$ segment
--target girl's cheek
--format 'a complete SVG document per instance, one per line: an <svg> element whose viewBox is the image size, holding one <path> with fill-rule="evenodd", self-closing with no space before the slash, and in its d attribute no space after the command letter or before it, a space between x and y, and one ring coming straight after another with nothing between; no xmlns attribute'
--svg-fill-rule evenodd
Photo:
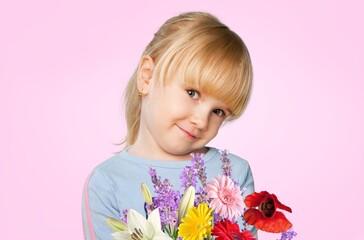
<svg viewBox="0 0 364 240"><path fill-rule="evenodd" d="M184 113L187 113L189 108L188 109L188 104L181 102L175 104L174 105L171 110L170 109L171 114L178 115L180 115Z"/></svg>

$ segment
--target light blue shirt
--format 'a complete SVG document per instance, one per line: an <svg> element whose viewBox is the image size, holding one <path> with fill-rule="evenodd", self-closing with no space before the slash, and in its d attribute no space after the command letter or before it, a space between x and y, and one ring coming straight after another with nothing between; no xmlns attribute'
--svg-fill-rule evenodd
<svg viewBox="0 0 364 240"><path fill-rule="evenodd" d="M85 239L90 240L111 240L112 229L105 222L107 217L119 219L121 216L121 211L125 209L134 209L143 215L145 213L144 208L144 200L141 193L141 183L146 183L153 195L153 184L150 176L148 172L151 166L156 169L157 175L161 177L162 181L166 178L171 182L176 190L180 189L181 183L179 177L184 167L191 164L190 160L183 161L169 160L153 160L141 158L131 154L126 149L98 165L90 175L85 184L83 196L82 206L84 233ZM252 173L249 165L247 161L235 155L229 153L227 157L231 160L232 171L231 175L233 180L239 184L241 189L246 189L243 194L243 198L254 192L254 183ZM215 148L209 148L208 152L203 157L206 169L207 181L215 177L222 175L222 165L220 152ZM255 233L255 229L251 230Z"/></svg>

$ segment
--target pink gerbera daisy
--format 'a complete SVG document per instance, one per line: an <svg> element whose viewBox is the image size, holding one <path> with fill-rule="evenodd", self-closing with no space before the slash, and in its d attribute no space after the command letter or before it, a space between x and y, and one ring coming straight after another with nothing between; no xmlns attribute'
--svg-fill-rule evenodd
<svg viewBox="0 0 364 240"><path fill-rule="evenodd" d="M206 185L207 198L211 200L209 205L214 211L216 213L222 217L222 218L226 218L230 220L236 219L242 215L244 208L244 203L242 197L242 193L239 186L232 181L230 177L224 175L218 178L213 178L211 182Z"/></svg>

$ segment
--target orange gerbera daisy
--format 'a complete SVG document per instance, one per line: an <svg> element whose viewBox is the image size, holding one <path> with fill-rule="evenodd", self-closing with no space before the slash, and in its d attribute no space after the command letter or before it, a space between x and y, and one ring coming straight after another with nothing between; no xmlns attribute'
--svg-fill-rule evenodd
<svg viewBox="0 0 364 240"><path fill-rule="evenodd" d="M291 208L280 203L277 198L274 194L270 194L265 191L258 193L254 193L246 197L244 201L245 205L249 208L244 214L244 219L248 224L253 225L257 228L264 231L276 233L283 232L291 228L293 223L290 223L282 212L276 211L279 208L287 211L292 212ZM254 208L258 206L258 209Z"/></svg>

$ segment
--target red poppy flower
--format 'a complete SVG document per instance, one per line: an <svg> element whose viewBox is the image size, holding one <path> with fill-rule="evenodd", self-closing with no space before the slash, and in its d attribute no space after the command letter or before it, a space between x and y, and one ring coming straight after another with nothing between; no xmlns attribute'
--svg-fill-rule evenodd
<svg viewBox="0 0 364 240"><path fill-rule="evenodd" d="M212 236L216 236L215 240L253 240L255 239L253 234L251 234L249 230L248 230L241 232L237 223L233 223L229 220L225 219L216 223L215 223L214 227L212 230Z"/></svg>
<svg viewBox="0 0 364 240"><path fill-rule="evenodd" d="M245 205L250 209L246 210L244 214L244 219L248 224L253 225L257 228L264 231L276 233L283 232L291 228L292 224L290 223L282 212L276 211L279 208L287 211L292 212L291 208L280 203L277 198L274 194L270 194L265 191L258 193L254 193L246 197L244 201ZM259 207L257 209L253 207Z"/></svg>

